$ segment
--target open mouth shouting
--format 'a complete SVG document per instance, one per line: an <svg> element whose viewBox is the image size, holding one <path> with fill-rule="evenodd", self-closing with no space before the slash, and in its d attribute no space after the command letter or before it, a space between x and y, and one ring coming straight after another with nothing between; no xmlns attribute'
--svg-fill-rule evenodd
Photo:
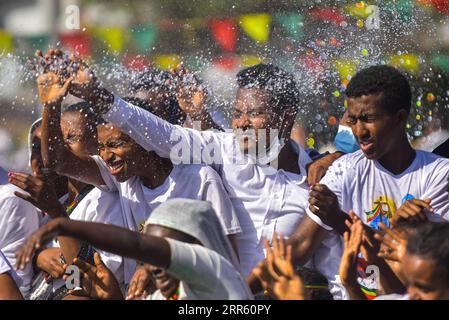
<svg viewBox="0 0 449 320"><path fill-rule="evenodd" d="M116 160L112 162L108 162L107 164L111 174L113 175L117 175L118 174L123 170L125 163L123 160Z"/></svg>

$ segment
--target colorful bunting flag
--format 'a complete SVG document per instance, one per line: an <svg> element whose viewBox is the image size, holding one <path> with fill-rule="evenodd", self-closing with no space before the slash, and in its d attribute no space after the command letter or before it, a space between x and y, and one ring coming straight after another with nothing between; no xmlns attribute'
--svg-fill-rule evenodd
<svg viewBox="0 0 449 320"><path fill-rule="evenodd" d="M270 33L270 29L272 18L270 14L254 14L250 15L245 15L240 17L240 24L244 32L252 39L257 42L262 44L266 43L269 39Z"/></svg>
<svg viewBox="0 0 449 320"><path fill-rule="evenodd" d="M2 30L0 30L0 54L9 53L13 50L14 46L13 41L13 36L7 32Z"/></svg>
<svg viewBox="0 0 449 320"><path fill-rule="evenodd" d="M414 54L399 54L401 55L396 55L390 56L389 61L388 59L389 64L390 64L395 67L400 68L410 73L414 74L418 74L420 65L420 60L418 56Z"/></svg>
<svg viewBox="0 0 449 320"><path fill-rule="evenodd" d="M245 67L250 67L264 62L264 59L258 56L254 55L242 55L240 58L240 66Z"/></svg>
<svg viewBox="0 0 449 320"><path fill-rule="evenodd" d="M122 52L125 40L125 32L121 28L113 27L110 28L95 28L93 31L94 35L101 39L109 49L110 51L115 52Z"/></svg>
<svg viewBox="0 0 449 320"><path fill-rule="evenodd" d="M286 31L288 37L293 40L301 40L302 36L303 36L304 18L303 16L297 13L291 13L289 14L280 14L276 16L276 20Z"/></svg>
<svg viewBox="0 0 449 320"><path fill-rule="evenodd" d="M171 54L167 55L160 55L155 57L154 60L155 65L160 69L168 71L173 69L179 65L181 61L181 59L179 55Z"/></svg>
<svg viewBox="0 0 449 320"><path fill-rule="evenodd" d="M137 49L139 53L143 53L147 52L148 49L152 48L152 47L156 40L157 36L157 28L154 26L148 25L148 26L140 28L132 28L131 31L131 35L133 39Z"/></svg>
<svg viewBox="0 0 449 320"><path fill-rule="evenodd" d="M234 19L224 19L222 20L212 20L210 23L211 30L214 38L224 51L232 52L235 51L237 39L237 30Z"/></svg>
<svg viewBox="0 0 449 320"><path fill-rule="evenodd" d="M61 34L60 39L61 43L64 47L72 52L82 56L87 56L91 54L91 48L90 37L85 33L78 32L80 33L75 33Z"/></svg>

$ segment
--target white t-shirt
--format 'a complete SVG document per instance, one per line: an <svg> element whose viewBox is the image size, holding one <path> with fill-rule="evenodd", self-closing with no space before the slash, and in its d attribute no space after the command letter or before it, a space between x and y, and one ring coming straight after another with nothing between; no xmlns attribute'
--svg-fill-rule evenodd
<svg viewBox="0 0 449 320"><path fill-rule="evenodd" d="M99 156L92 156L99 167L101 174L106 185L98 187L108 191L119 191L121 206L124 216L125 227L131 230L142 231L145 223L153 210L162 203L170 199L178 198L182 198L207 201L211 203L224 229L225 234L235 234L241 232L240 224L231 202L218 175L212 168L201 165L182 165L174 166L170 174L166 179L163 184L153 189L145 187L139 177L135 176L122 183L118 182L110 172L107 166ZM125 280L128 284L129 279L125 276Z"/></svg>
<svg viewBox="0 0 449 320"><path fill-rule="evenodd" d="M248 300L253 298L249 288L240 272L226 259L215 251L200 245L184 243L176 240L165 238L169 242L171 253L171 260L169 268L166 271L180 281L179 300ZM150 300L166 300L159 290L146 298Z"/></svg>
<svg viewBox="0 0 449 320"><path fill-rule="evenodd" d="M230 132L199 131L180 127L169 123L154 115L115 96L114 105L104 116L106 120L117 126L145 149L156 152L159 156L174 160L172 156L182 153L182 159L186 155L186 163L193 157L194 163L201 163L209 165L219 173L240 222L242 232L237 235L240 261L242 273L247 276L255 266L265 257L264 252L263 239L271 240L274 232L281 233L287 238L294 233L305 213L304 205L307 201L309 189L305 167L311 160L305 151L298 145L293 146L297 150L300 174L295 174L282 170L278 170L267 164L253 163L247 162L243 163L236 136Z"/></svg>
<svg viewBox="0 0 449 320"><path fill-rule="evenodd" d="M13 268L7 259L4 255L2 251L0 249L0 274L2 274L9 273L10 275L13 279L18 287L20 287L22 283L22 281L21 279L14 270Z"/></svg>
<svg viewBox="0 0 449 320"><path fill-rule="evenodd" d="M124 220L119 200L119 196L118 192L109 192L103 191L97 188L94 188L81 200L71 214L69 219L81 221L95 222L115 225L121 227L125 227ZM108 268L113 273L121 287L124 288L125 284L124 273L124 259L120 256L94 248L100 255L101 259ZM64 281L61 279L55 279L53 285L54 291L64 285ZM135 269L127 271L132 275Z"/></svg>
<svg viewBox="0 0 449 320"><path fill-rule="evenodd" d="M414 198L423 200L429 197L432 201L431 205L436 211L432 214L428 214L429 219L433 221L449 220L449 195L448 191L449 167L449 160L427 152L417 150L415 158L409 167L400 174L393 174L381 166L378 161L367 159L360 150L351 154L345 155L334 162L320 182L325 185L337 195L340 207L346 213L351 209L359 216L362 221L373 228L378 230L378 223L382 222L389 225L388 219L394 216L397 210L406 200ZM340 260L343 250L342 238L333 230L324 241L315 254L316 267L326 276L330 282L336 282ZM324 224L319 217L314 214L307 207L307 215L326 230L332 230L332 228ZM364 283L365 289L373 289L374 283Z"/></svg>
<svg viewBox="0 0 449 320"><path fill-rule="evenodd" d="M0 249L8 260L11 265L15 266L16 262L15 254L22 246L25 242L28 236L35 232L39 227L41 216L40 212L30 203L14 195L14 191L25 193L22 189L10 184L0 185ZM28 298L31 283L33 275L33 268L30 262L23 270L17 271L18 276L22 279L22 284L19 288L25 299Z"/></svg>

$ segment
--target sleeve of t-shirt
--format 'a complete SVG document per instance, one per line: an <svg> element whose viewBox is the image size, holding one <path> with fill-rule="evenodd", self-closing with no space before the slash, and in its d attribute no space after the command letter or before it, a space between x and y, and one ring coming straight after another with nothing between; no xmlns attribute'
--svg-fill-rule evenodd
<svg viewBox="0 0 449 320"><path fill-rule="evenodd" d="M210 202L219 219L222 226L226 235L239 233L242 232L239 220L227 192L224 187L222 181L217 179L208 179L205 184L203 198L202 200Z"/></svg>
<svg viewBox="0 0 449 320"><path fill-rule="evenodd" d="M100 156L96 155L91 156L91 157L96 163L99 169L105 185L101 185L95 186L104 191L110 192L113 192L118 190L118 182L115 178L110 172L106 164Z"/></svg>
<svg viewBox="0 0 449 320"><path fill-rule="evenodd" d="M426 190L420 199L424 199L431 198L431 206L434 210L434 212L427 215L430 221L440 222L444 220L449 220L449 161L445 159L442 162L432 170L431 177L427 184Z"/></svg>
<svg viewBox="0 0 449 320"><path fill-rule="evenodd" d="M13 279L18 287L19 287L22 285L22 281L17 274L2 252L1 250L0 253L0 274L2 274L9 273L10 275Z"/></svg>
<svg viewBox="0 0 449 320"><path fill-rule="evenodd" d="M218 283L221 272L222 261L223 257L211 250L200 245L194 244L190 244L171 239L165 238L169 242L171 253L171 261L167 272L179 280L189 284L190 287L197 287L203 289L201 290L213 291Z"/></svg>
<svg viewBox="0 0 449 320"><path fill-rule="evenodd" d="M222 164L222 142L221 135L211 131L199 131L172 124L141 108L134 106L115 95L113 106L103 117L108 121L115 124L141 146L148 151L154 151L161 157L168 158L175 164L183 164L200 163L212 165ZM203 156L203 150L213 150L214 156Z"/></svg>
<svg viewBox="0 0 449 320"><path fill-rule="evenodd" d="M343 156L335 161L328 169L324 177L321 179L320 184L326 185L330 190L336 194L340 207L342 206L342 193L344 172L344 168L346 164L346 156ZM319 217L310 210L308 201L305 206L307 215L316 223L326 230L331 231L333 230L333 228L324 223Z"/></svg>

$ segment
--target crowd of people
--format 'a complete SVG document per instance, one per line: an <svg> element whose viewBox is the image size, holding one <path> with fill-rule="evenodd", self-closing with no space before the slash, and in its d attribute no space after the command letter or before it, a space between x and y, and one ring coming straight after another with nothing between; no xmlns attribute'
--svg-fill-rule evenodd
<svg viewBox="0 0 449 320"><path fill-rule="evenodd" d="M433 153L412 149L405 130L413 98L410 83L401 72L391 66L377 65L360 71L352 77L346 89L347 108L334 141L337 152L322 154L305 146L292 132L300 105L300 94L293 76L273 64L260 64L243 69L236 76L237 89L231 129L215 123L209 112L210 93L199 77L182 68L168 72L149 67L131 79L127 97L120 97L105 88L86 61L58 50L51 50L45 54L39 51L33 61L42 115L30 128L29 139L31 173L19 172L0 173L0 299L62 300L75 299L135 299L162 300L195 299L364 300L368 299L431 300L449 299L449 140Z"/></svg>

